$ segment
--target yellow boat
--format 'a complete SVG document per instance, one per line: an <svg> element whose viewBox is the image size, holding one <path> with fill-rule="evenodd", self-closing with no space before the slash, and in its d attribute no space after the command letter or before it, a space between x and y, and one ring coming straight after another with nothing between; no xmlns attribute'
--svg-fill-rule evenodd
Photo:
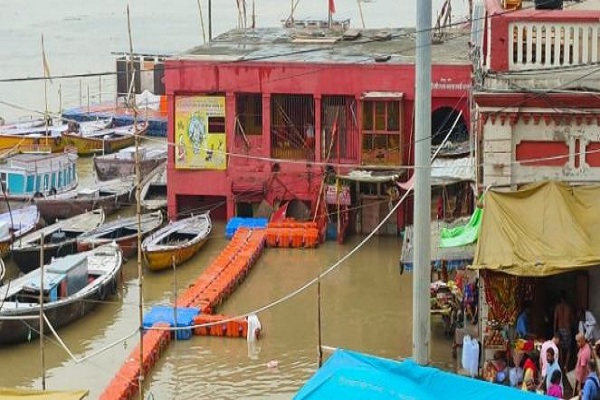
<svg viewBox="0 0 600 400"><path fill-rule="evenodd" d="M138 123L136 128L132 125L100 130L91 132L77 132L69 130L61 134L64 147L74 147L79 155L108 154L133 145L135 141L135 135L142 136L146 134L148 126L147 123Z"/></svg>
<svg viewBox="0 0 600 400"><path fill-rule="evenodd" d="M21 123L5 125L0 125L0 149L3 151L38 152L61 152L65 149L65 144L62 137L62 133L75 129L86 134L99 130L107 128L112 122L111 118L101 119L77 123L73 123L57 125L51 125L46 126L44 120Z"/></svg>
<svg viewBox="0 0 600 400"><path fill-rule="evenodd" d="M155 271L172 268L179 265L193 257L207 241L212 228L209 212L201 215L194 216L171 223L146 238L142 243L142 251L147 267L151 270Z"/></svg>
<svg viewBox="0 0 600 400"><path fill-rule="evenodd" d="M22 135L18 134L0 133L0 151L4 152L9 151L34 152L47 153L54 152L52 153L61 152L64 150L64 145L60 136L55 136L35 134Z"/></svg>

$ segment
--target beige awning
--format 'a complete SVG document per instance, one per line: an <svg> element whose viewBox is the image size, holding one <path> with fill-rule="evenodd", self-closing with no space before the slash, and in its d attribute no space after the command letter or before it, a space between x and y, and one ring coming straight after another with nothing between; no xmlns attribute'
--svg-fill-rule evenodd
<svg viewBox="0 0 600 400"><path fill-rule="evenodd" d="M486 193L484 200L484 210L481 228L472 268L493 270L519 276L547 276L578 269L600 265L600 193L600 185L574 186L561 182L544 182L526 186L521 190L510 192L490 191Z"/></svg>
<svg viewBox="0 0 600 400"><path fill-rule="evenodd" d="M366 92L362 94L362 99L367 100L379 100L392 99L399 100L403 98L404 94L405 93L399 92L376 91L369 91L371 92Z"/></svg>

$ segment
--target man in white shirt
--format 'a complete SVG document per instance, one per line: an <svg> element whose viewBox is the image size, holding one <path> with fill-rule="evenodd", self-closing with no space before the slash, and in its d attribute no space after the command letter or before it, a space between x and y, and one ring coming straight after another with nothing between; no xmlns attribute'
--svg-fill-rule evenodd
<svg viewBox="0 0 600 400"><path fill-rule="evenodd" d="M540 368L542 376L547 376L546 371L548 366L547 353L548 348L552 348L554 352L554 359L557 360L559 359L559 351L558 346L560 342L560 334L556 331L551 339L544 342L540 350Z"/></svg>
<svg viewBox="0 0 600 400"><path fill-rule="evenodd" d="M578 331L584 335L585 339L589 342L594 342L600 338L600 334L598 326L595 318L591 311L587 310L580 310L578 317L579 322Z"/></svg>

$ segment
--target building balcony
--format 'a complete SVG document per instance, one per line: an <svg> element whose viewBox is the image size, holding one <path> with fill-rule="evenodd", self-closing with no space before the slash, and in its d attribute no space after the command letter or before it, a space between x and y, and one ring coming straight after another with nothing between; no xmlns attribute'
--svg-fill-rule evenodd
<svg viewBox="0 0 600 400"><path fill-rule="evenodd" d="M474 34L482 51L481 63L484 69L493 73L507 73L532 72L553 69L561 71L574 67L594 65L600 61L600 44L598 39L600 34L600 0L574 1L564 1L563 10L543 10L535 9L534 1L523 1L521 9L509 10L502 7L502 0L486 0L485 9L478 12L485 14L484 22L475 22L475 33L479 30L483 30L484 34Z"/></svg>

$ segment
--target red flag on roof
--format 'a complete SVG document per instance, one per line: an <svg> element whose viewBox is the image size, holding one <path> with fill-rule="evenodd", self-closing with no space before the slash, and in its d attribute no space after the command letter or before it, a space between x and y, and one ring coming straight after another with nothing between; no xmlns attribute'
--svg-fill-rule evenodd
<svg viewBox="0 0 600 400"><path fill-rule="evenodd" d="M329 0L329 12L332 14L336 12L334 0Z"/></svg>

